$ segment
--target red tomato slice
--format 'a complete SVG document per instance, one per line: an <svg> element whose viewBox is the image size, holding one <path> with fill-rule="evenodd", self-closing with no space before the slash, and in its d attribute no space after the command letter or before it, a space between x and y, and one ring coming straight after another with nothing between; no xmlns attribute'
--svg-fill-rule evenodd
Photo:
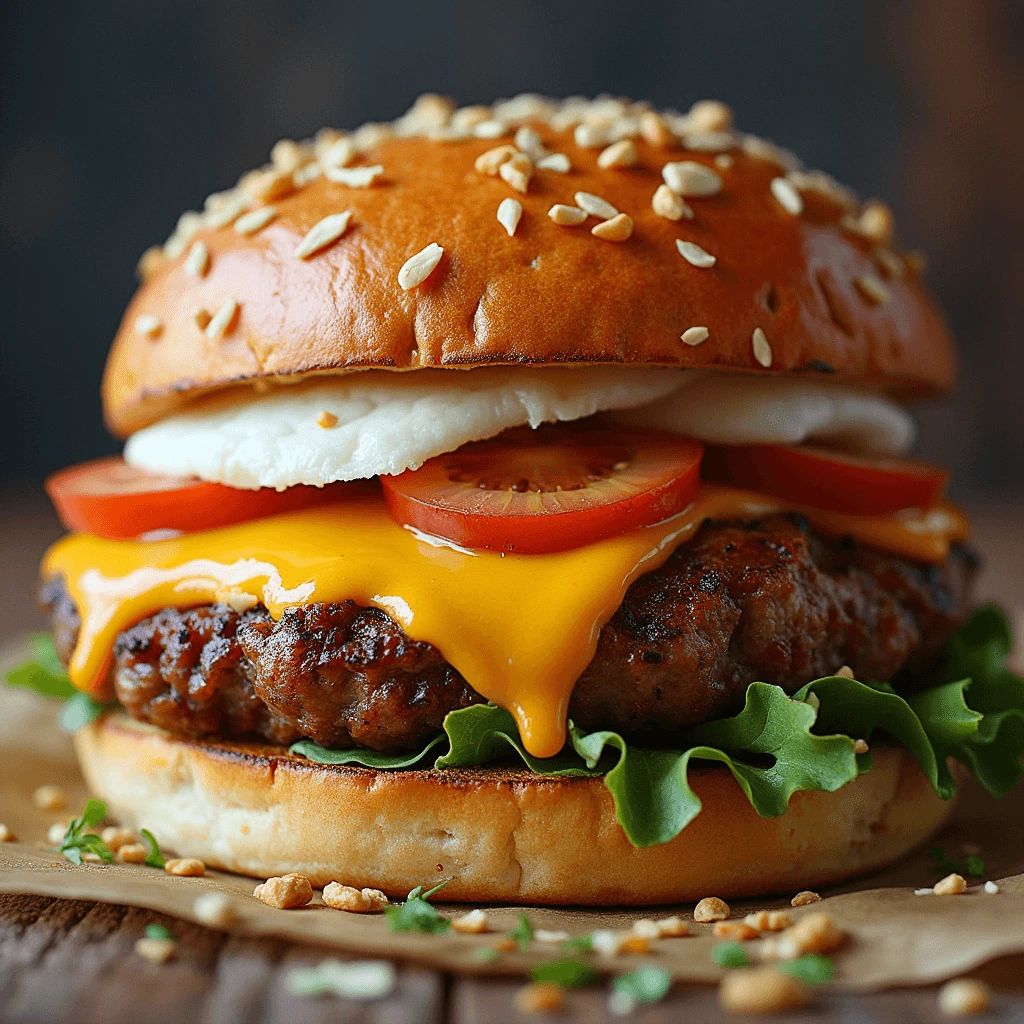
<svg viewBox="0 0 1024 1024"><path fill-rule="evenodd" d="M281 492L270 489L244 490L190 478L154 475L131 467L118 456L83 463L58 472L47 479L45 488L65 526L72 531L91 533L107 539L128 539L159 529L172 529L188 532L201 531L339 499L348 484L333 484L323 488L296 486Z"/></svg>
<svg viewBox="0 0 1024 1024"><path fill-rule="evenodd" d="M691 504L700 489L699 468L704 446L695 441L653 431L600 429L562 424L507 431L494 440L474 443L433 459L417 470L382 478L385 499L392 516L397 522L468 547L531 554L569 549L664 520Z"/></svg>
<svg viewBox="0 0 1024 1024"><path fill-rule="evenodd" d="M948 480L947 472L925 463L896 457L859 457L812 446L791 447L766 445L709 448L705 469L705 477L763 492L811 507L851 514L877 515L914 507L931 507L941 498Z"/></svg>

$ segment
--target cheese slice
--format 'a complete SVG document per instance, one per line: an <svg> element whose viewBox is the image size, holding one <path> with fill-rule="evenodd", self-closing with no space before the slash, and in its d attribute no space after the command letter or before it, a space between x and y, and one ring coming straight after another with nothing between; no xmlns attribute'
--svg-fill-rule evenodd
<svg viewBox="0 0 1024 1024"><path fill-rule="evenodd" d="M632 581L657 567L708 518L753 518L796 507L772 497L706 483L692 506L667 521L569 551L540 555L513 555L467 550L398 525L391 519L378 493L215 530L162 540L112 541L82 534L67 536L44 556L44 575L62 574L83 621L68 672L75 686L101 696L107 684L113 643L119 633L164 607L186 608L221 601L243 608L261 601L276 619L291 605L348 600L387 611L411 638L433 644L478 693L514 714L526 749L538 758L555 755L564 744L568 703L574 684L594 655L601 626L611 618ZM940 562L946 558L950 541L966 537L966 519L949 505L923 512L861 518L800 508L824 534L852 537L917 560Z"/></svg>

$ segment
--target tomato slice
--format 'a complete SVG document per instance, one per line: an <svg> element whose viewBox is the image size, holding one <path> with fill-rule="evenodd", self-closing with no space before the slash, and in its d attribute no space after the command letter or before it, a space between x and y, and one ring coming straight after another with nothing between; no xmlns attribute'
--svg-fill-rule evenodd
<svg viewBox="0 0 1024 1024"><path fill-rule="evenodd" d="M700 489L699 468L704 446L698 442L655 431L617 430L562 424L509 430L496 439L468 444L452 453L434 458L418 469L382 478L386 503L395 521L468 547L528 554L545 553L573 548L666 519L691 504Z"/></svg>
<svg viewBox="0 0 1024 1024"><path fill-rule="evenodd" d="M107 539L128 539L156 530L169 529L190 532L205 530L339 499L349 484L333 484L325 487L297 486L280 492L270 489L244 490L197 479L150 474L132 467L119 457L109 457L79 464L58 472L46 480L45 487L63 524L72 531L91 533Z"/></svg>
<svg viewBox="0 0 1024 1024"><path fill-rule="evenodd" d="M942 497L949 475L937 467L918 461L895 457L861 457L814 446L749 445L709 448L705 466L705 477L766 493L816 508L852 514L877 515L914 507L930 508Z"/></svg>

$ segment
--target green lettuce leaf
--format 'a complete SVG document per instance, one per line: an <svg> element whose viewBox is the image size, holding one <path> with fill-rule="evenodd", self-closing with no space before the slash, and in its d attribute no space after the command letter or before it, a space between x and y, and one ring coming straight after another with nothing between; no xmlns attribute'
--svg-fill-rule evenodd
<svg viewBox="0 0 1024 1024"><path fill-rule="evenodd" d="M642 847L670 841L701 811L701 802L688 783L691 762L717 762L729 770L758 814L768 817L784 814L793 793L803 790L835 791L871 767L871 756L854 754L855 739L870 740L880 733L904 746L918 762L938 794L948 800L957 789L946 760L953 756L968 766L994 795L1004 795L1024 772L1024 682L1004 667L1011 643L1007 619L995 608L983 608L952 638L943 657L936 685L905 699L886 684L868 684L844 677L826 677L810 682L790 698L778 687L755 681L748 689L742 711L688 730L675 751L630 743L614 731L583 732L569 722L569 742L556 757L541 760L526 753L511 714L492 705L476 705L447 715L443 735L415 754L383 755L365 751L328 751L305 739L290 749L320 763L363 763L378 768L405 768L434 756L433 766L440 769L511 759L542 775L602 776L615 804L616 816L633 845Z"/></svg>

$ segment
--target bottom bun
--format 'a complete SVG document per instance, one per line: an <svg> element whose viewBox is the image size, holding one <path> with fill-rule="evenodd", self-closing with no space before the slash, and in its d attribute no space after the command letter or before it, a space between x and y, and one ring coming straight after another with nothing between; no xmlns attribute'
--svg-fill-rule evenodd
<svg viewBox="0 0 1024 1024"><path fill-rule="evenodd" d="M783 817L758 817L726 768L691 769L690 780L705 809L672 842L641 849L633 847L614 818L613 802L601 779L557 778L501 768L390 771L319 765L271 747L227 742L184 740L117 714L105 716L76 733L75 746L88 785L124 825L147 828L177 856L199 857L212 866L262 878L287 872L300 872L318 887L332 881L381 889L391 897L404 897L411 888L450 879L443 893L445 900L579 905L654 904L693 901L712 894L728 898L787 892L835 883L898 859L938 829L953 807L935 794L914 760L899 747L877 748L872 770L834 793L797 792Z"/></svg>

